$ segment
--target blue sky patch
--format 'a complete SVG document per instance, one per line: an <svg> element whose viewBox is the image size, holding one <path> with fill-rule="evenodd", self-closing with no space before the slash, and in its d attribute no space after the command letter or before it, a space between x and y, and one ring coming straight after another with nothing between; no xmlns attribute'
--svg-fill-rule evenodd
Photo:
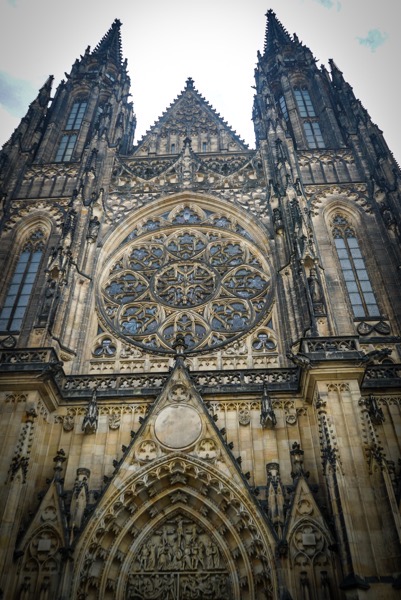
<svg viewBox="0 0 401 600"><path fill-rule="evenodd" d="M18 79L13 77L4 71L0 71L0 103L12 116L19 117L27 112L28 106L34 99L39 91L33 87L31 83L25 80Z"/></svg>
<svg viewBox="0 0 401 600"><path fill-rule="evenodd" d="M336 7L338 11L339 10L341 9L341 2L338 0L314 0L326 8L330 9Z"/></svg>
<svg viewBox="0 0 401 600"><path fill-rule="evenodd" d="M378 47L384 44L388 37L386 33L381 32L378 28L370 30L365 38L358 37L359 44L366 46L374 53Z"/></svg>

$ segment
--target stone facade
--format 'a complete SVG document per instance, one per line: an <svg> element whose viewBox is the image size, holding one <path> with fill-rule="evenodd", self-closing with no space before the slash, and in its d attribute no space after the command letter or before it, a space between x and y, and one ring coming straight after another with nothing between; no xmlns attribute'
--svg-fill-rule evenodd
<svg viewBox="0 0 401 600"><path fill-rule="evenodd" d="M253 115L257 148L251 151L197 90L192 79L146 135L134 146L135 118L129 98L130 83L121 48L120 21L116 21L93 51L89 47L51 97L50 77L0 155L1 210L0 429L2 489L0 497L0 587L5 600L51 599L130 600L396 599L401 587L401 429L400 170L379 131L335 64L319 69L310 50L287 32L272 11L268 11L264 54L258 54Z"/></svg>

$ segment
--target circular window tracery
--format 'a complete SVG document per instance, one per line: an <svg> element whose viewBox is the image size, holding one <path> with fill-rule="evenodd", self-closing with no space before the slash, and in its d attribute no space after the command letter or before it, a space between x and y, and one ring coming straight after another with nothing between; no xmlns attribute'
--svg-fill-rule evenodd
<svg viewBox="0 0 401 600"><path fill-rule="evenodd" d="M217 348L237 338L250 330L266 316L271 307L273 284L271 270L267 260L247 236L231 231L219 230L209 222L207 227L187 221L157 231L142 230L142 234L135 237L129 236L106 266L99 292L99 308L104 324L127 341L153 351L173 353L177 335L184 338L187 352L205 351Z"/></svg>

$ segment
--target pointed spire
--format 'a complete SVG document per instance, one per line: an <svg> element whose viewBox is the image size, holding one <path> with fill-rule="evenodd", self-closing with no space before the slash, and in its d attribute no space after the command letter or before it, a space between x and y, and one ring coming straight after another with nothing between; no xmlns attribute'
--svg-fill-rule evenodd
<svg viewBox="0 0 401 600"><path fill-rule="evenodd" d="M38 104L42 108L46 108L50 100L51 95L51 91L54 78L54 76L50 75L44 84L40 89L37 97L34 102Z"/></svg>
<svg viewBox="0 0 401 600"><path fill-rule="evenodd" d="M264 49L265 53L267 52L276 50L278 45L292 44L292 39L288 32L277 18L276 15L271 8L266 14L267 19L266 26L265 40Z"/></svg>
<svg viewBox="0 0 401 600"><path fill-rule="evenodd" d="M92 54L95 56L104 56L111 59L119 66L122 62L122 54L121 33L120 29L122 24L119 19L115 19L111 27L98 44Z"/></svg>
<svg viewBox="0 0 401 600"><path fill-rule="evenodd" d="M329 59L329 62L332 79L334 84L338 87L340 87L345 84L345 82L342 71L340 70L336 64L333 59Z"/></svg>

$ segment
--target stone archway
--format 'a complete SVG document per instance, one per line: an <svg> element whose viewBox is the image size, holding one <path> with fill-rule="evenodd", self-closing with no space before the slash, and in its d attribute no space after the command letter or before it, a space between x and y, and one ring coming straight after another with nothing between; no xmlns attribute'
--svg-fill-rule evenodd
<svg viewBox="0 0 401 600"><path fill-rule="evenodd" d="M273 537L256 503L245 486L243 488L206 462L177 452L156 460L132 477L127 471L110 486L77 545L72 598L112 600L156 600L160 599L189 600L199 598L214 600L263 600L277 598L277 585L272 548L274 543Z"/></svg>

